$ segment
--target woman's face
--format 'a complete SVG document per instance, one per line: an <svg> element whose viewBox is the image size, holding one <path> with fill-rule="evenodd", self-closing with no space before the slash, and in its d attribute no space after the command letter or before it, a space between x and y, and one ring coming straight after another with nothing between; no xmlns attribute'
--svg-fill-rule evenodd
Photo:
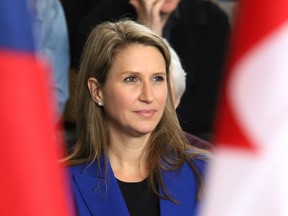
<svg viewBox="0 0 288 216"><path fill-rule="evenodd" d="M161 8L161 12L163 13L167 13L169 14L173 12L175 10L176 10L177 7L180 1L181 0L164 0L164 2Z"/></svg>
<svg viewBox="0 0 288 216"><path fill-rule="evenodd" d="M167 86L165 61L159 50L152 46L146 46L135 44L121 50L116 53L115 59L111 69L108 74L106 82L101 91L100 96L102 99L105 113L108 121L109 129L115 132L128 134L133 136L137 136L151 133L155 129L161 118L166 104L167 96Z"/></svg>

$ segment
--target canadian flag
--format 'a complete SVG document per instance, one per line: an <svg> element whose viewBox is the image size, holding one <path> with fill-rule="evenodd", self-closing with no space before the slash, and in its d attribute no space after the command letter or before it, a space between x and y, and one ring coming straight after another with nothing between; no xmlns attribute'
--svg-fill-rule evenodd
<svg viewBox="0 0 288 216"><path fill-rule="evenodd" d="M288 210L288 0L239 0L235 28L233 33L227 73L224 82L224 88L222 92L216 126L215 136L216 150L208 169L206 191L199 215L206 216L288 216Z"/></svg>

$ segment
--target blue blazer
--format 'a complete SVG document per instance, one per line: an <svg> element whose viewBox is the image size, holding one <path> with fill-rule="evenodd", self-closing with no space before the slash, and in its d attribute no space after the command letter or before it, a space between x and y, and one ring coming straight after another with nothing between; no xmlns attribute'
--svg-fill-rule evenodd
<svg viewBox="0 0 288 216"><path fill-rule="evenodd" d="M100 170L97 162L82 164L70 167L71 181L77 215L82 216L129 216L128 209L110 165L108 167L108 180L106 184L105 175L104 159L101 159ZM177 215L186 216L191 216L196 215L196 210L199 203L194 199L197 192L197 184L195 176L188 164L184 164L181 169L174 171L163 171L162 175L165 186L171 196L179 202L179 205L167 200L160 199L160 212L161 216L173 216ZM198 168L199 172L203 174L203 170L205 162L201 160L195 160L194 163ZM163 194L161 189L159 193Z"/></svg>

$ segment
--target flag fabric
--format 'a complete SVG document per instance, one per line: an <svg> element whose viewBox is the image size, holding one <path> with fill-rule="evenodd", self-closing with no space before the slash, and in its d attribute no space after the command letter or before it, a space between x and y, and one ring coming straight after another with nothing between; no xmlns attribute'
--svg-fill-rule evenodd
<svg viewBox="0 0 288 216"><path fill-rule="evenodd" d="M235 26L232 36L228 67L220 100L218 117L215 123L215 155L212 159L207 174L207 189L200 212L201 216L287 216L288 212L288 91L288 0L239 0Z"/></svg>
<svg viewBox="0 0 288 216"><path fill-rule="evenodd" d="M70 200L64 167L60 166L59 160L63 153L63 149L60 142L56 137L55 130L55 114L53 105L50 95L47 81L49 72L45 66L37 56L34 44L32 20L32 16L28 7L33 6L33 2L24 0L0 0L0 69L1 73L0 86L0 99L1 103L0 110L0 170L1 174L0 183L0 215L15 216L23 215L28 216L68 216L72 215Z"/></svg>

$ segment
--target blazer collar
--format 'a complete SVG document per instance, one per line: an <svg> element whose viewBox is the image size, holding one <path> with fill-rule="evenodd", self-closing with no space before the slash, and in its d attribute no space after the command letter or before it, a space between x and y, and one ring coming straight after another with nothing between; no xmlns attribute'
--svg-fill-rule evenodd
<svg viewBox="0 0 288 216"><path fill-rule="evenodd" d="M81 174L74 174L74 179L76 183L84 201L89 209L92 215L99 215L99 211L102 215L109 215L130 216L123 197L117 182L112 171L110 164L108 164L108 181L106 181L105 176L106 175L104 158L102 158L100 165L100 170L97 162L85 164L82 168Z"/></svg>

